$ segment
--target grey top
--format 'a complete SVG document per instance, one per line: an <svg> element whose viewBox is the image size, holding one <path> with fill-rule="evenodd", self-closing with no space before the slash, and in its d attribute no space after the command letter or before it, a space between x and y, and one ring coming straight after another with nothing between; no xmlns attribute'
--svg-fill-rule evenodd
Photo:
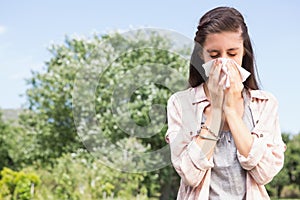
<svg viewBox="0 0 300 200"><path fill-rule="evenodd" d="M245 199L246 193L246 172L240 165L239 161L238 161L236 152L237 152L235 144L232 135L230 131L222 131L220 134L221 139L217 143L214 152L213 158L214 166L211 171L210 195L209 196L211 200L215 200L219 199L226 200L240 200Z"/></svg>
<svg viewBox="0 0 300 200"><path fill-rule="evenodd" d="M218 141L214 150L213 159L214 166L211 171L211 178L209 199L212 200L220 200L218 199L227 200L242 200L246 199L246 171L241 166L237 157L237 149L232 135L230 131L221 131L219 137L220 135L220 140ZM243 118L243 120L246 124L251 131L253 127L251 111L246 101L245 103L245 108ZM206 121L205 120L205 116L202 117L202 122Z"/></svg>

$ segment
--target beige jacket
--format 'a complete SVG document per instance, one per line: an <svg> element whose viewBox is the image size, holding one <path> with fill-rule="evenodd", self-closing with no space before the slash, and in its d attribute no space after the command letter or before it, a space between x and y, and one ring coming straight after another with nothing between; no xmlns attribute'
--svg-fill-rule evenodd
<svg viewBox="0 0 300 200"><path fill-rule="evenodd" d="M209 200L209 191L211 172L211 168L214 166L212 157L209 161L194 140L198 130L200 129L202 113L205 107L209 104L205 95L203 85L173 94L168 101L168 105L167 109L168 115L168 129L166 135L166 141L170 144L172 164L181 178L181 182L178 194L177 199L182 200ZM278 116L278 104L275 98L269 93L259 90L252 90L248 92L247 98L249 98L248 105L252 113L254 129L250 132L256 135L248 157L244 157L237 152L238 159L241 165L247 172L246 182L247 192L246 200L261 200L270 199L265 189L264 185L270 182L275 175L280 171L283 166L284 158L284 152L286 147L282 140Z"/></svg>

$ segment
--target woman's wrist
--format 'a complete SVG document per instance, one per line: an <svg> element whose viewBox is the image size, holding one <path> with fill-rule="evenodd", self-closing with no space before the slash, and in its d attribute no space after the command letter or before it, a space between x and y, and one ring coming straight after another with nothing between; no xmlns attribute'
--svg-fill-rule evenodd
<svg viewBox="0 0 300 200"><path fill-rule="evenodd" d="M223 113L222 109L216 108L218 109L213 109L211 110L211 114L210 118L211 117L210 121L206 121L208 122L204 124L209 127L211 131L217 134L219 133L220 127L222 123L222 113Z"/></svg>
<svg viewBox="0 0 300 200"><path fill-rule="evenodd" d="M210 128L210 127L204 124L200 127L202 128L199 130L198 134L201 139L208 140L217 141L219 140L219 136L218 133L213 132ZM205 132L204 134L202 133Z"/></svg>
<svg viewBox="0 0 300 200"><path fill-rule="evenodd" d="M236 109L230 108L224 108L224 113L226 117L233 117L238 116L238 111L237 113Z"/></svg>
<svg viewBox="0 0 300 200"><path fill-rule="evenodd" d="M244 108L240 107L242 108L233 107L235 108L228 107L224 107L224 109L223 110L227 120L229 120L231 118L242 118L244 110Z"/></svg>
<svg viewBox="0 0 300 200"><path fill-rule="evenodd" d="M200 130L198 130L199 139L213 140L217 141L218 139L218 134L220 129L220 125L222 120L222 110L220 109L209 107L206 109L205 115L206 113L206 119L205 123L202 124Z"/></svg>

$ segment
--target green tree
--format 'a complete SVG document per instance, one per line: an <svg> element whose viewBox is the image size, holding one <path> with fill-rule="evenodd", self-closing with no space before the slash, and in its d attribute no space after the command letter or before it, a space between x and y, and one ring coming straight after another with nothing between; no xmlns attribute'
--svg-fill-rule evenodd
<svg viewBox="0 0 300 200"><path fill-rule="evenodd" d="M285 153L286 157L284 168L286 168L287 174L288 174L289 180L288 184L283 189L281 192L281 197L300 197L299 192L300 194L300 133L295 135L291 135L291 139L290 140L287 144L287 149Z"/></svg>
<svg viewBox="0 0 300 200"><path fill-rule="evenodd" d="M289 179L289 183L291 184L295 184L299 186L300 180L300 137L300 132L299 134L293 135L287 145L287 149L285 153L286 157L285 163L284 167L287 168Z"/></svg>
<svg viewBox="0 0 300 200"><path fill-rule="evenodd" d="M13 161L9 151L10 147L10 141L12 141L12 137L11 136L12 130L8 123L4 122L2 118L2 113L0 113L0 152L0 169L1 171L3 167L7 166L11 166L13 165Z"/></svg>
<svg viewBox="0 0 300 200"><path fill-rule="evenodd" d="M295 185L297 186L298 184L298 190L300 189L299 187L300 177L300 166L299 168L300 162L300 134L293 135L287 133L283 133L282 136L287 148L285 152L285 160L283 168L266 187L271 196L278 198L282 195L286 196L285 195L290 193L293 194L294 192L296 193L299 191L293 191L291 190L295 189Z"/></svg>
<svg viewBox="0 0 300 200"><path fill-rule="evenodd" d="M19 155L20 151L24 150L22 146L20 144L26 140L25 137L23 129L15 122L17 121L4 121L2 118L2 114L0 111L0 165L0 170L1 170L5 167L9 167L10 169L19 170L22 168L21 163L18 161L22 160L22 158L20 154Z"/></svg>
<svg viewBox="0 0 300 200"><path fill-rule="evenodd" d="M167 128L165 116L161 113L166 111L166 101L173 92L186 87L188 61L182 55L188 55L189 48L179 49L182 54L168 52L172 49L172 44L169 39L153 32L147 35L136 31L133 36L129 37L116 33L108 35L96 36L88 39L74 38L67 37L63 45L54 45L49 49L53 56L46 64L45 70L41 72L33 72L31 78L26 81L30 87L26 92L28 111L20 117L20 124L26 130L27 144L23 145L28 147L22 161L27 164L37 162L43 165L55 163L55 159L60 157L65 153L71 153L84 147L81 140L88 142L92 141L95 146L104 143L104 139L108 139L113 144L122 139L131 138L130 133L141 133L136 130L146 130L141 134L150 135L155 131L155 136L139 138L138 142L147 147L148 151L153 151L165 146L164 136ZM166 194L178 187L178 178L171 166L158 171L148 173L141 182L147 185L149 197L155 195L159 189L152 183L159 177L161 187L160 192L166 199L170 197ZM91 115L85 101L91 100L82 98L80 103L87 106L74 107L74 82L78 73L86 72L82 80L82 84L91 80L98 80L94 99L96 116ZM106 138L97 138L91 134L78 136L74 117L84 118L83 122L94 121L99 122L100 128L96 133L100 131ZM129 92L119 92L132 89L131 85L140 74L152 79L155 74L156 83L145 80L143 84ZM89 90L82 90L80 95L84 97L88 96ZM151 124L153 129L138 128ZM141 167L144 160L137 161ZM138 126L127 126L126 123L133 124ZM121 105L122 101L126 102L126 106ZM79 116L74 116L74 108L76 112ZM153 112L156 108L160 112ZM177 71L184 79L178 76ZM164 69L174 69L169 71ZM171 85L171 89L166 86ZM173 184L175 187L169 186Z"/></svg>

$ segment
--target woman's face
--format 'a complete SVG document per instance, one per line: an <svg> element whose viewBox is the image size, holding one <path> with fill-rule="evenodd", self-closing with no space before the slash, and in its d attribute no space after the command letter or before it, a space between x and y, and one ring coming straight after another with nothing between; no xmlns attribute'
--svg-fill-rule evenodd
<svg viewBox="0 0 300 200"><path fill-rule="evenodd" d="M203 58L206 63L210 60L217 58L228 58L232 59L238 64L241 66L244 53L243 39L242 39L241 35L241 31L237 31L239 32L228 32L214 33L208 34L204 43L203 48Z"/></svg>

